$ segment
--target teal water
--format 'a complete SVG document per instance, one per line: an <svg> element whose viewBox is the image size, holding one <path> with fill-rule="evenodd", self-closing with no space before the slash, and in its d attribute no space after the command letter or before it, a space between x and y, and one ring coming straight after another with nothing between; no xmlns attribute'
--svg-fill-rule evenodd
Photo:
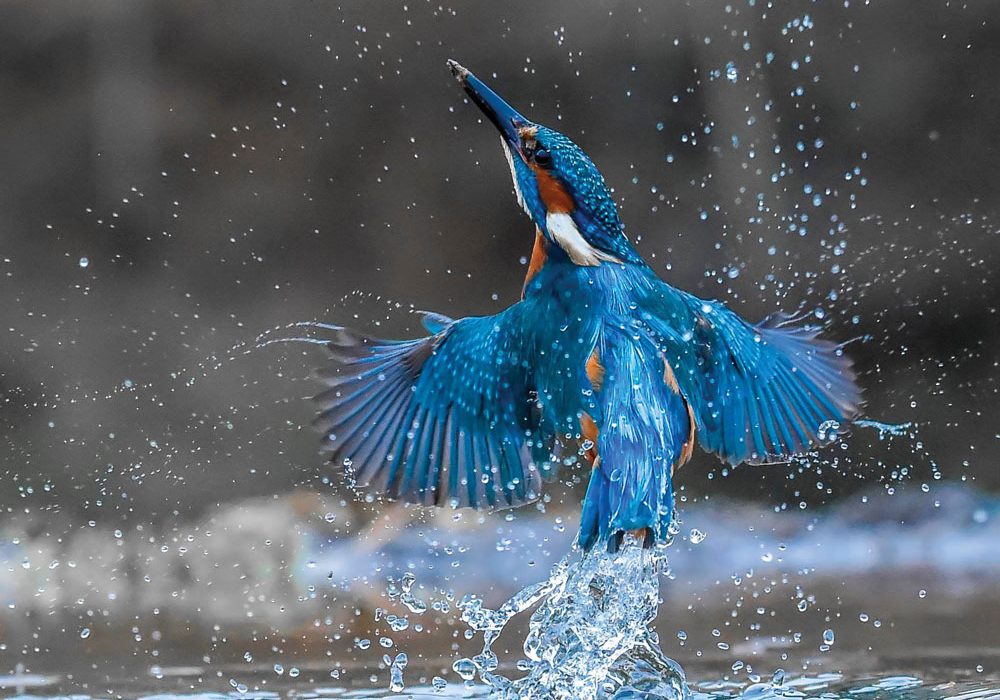
<svg viewBox="0 0 1000 700"><path fill-rule="evenodd" d="M259 686L231 688L227 682L197 684L201 689L182 690L177 687L193 680L183 675L167 682L167 689L151 682L144 686L133 681L124 682L123 693L112 690L87 690L57 676L38 676L27 674L0 675L0 697L40 700L95 700L117 698L141 700L266 700L328 698L488 698L491 691L487 686L470 683L418 684L400 693L393 693L383 689L359 689L327 684L287 684L265 690ZM688 700L706 700L787 698L797 700L993 700L1000 697L1000 678L932 680L909 675L848 678L837 672L762 680L758 683L717 680L690 681L688 688ZM183 674L194 669L176 669Z"/></svg>

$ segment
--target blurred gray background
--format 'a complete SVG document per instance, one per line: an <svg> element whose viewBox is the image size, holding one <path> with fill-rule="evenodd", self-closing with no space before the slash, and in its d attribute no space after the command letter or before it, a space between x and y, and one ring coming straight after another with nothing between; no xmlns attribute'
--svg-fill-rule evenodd
<svg viewBox="0 0 1000 700"><path fill-rule="evenodd" d="M599 164L621 205L628 232L655 269L674 285L726 301L753 321L778 309L809 314L851 345L873 419L919 423L923 449L856 430L846 450L833 449L819 475L778 468L742 468L722 479L716 461L702 453L681 477L686 496L719 492L772 505L823 502L875 484L930 481L935 461L943 477L1000 489L996 414L1000 96L1000 12L994 1L766 2L333 3L177 2L7 2L0 12L0 505L50 528L54 519L113 522L195 518L224 501L306 488L338 488L310 430L310 370L323 360L318 348L301 345L254 346L259 333L297 321L324 319L388 335L416 333L409 308L431 309L455 316L494 312L518 297L534 231L513 200L509 176L492 130L466 102L444 65L453 56L487 80L526 114L575 138ZM268 337L301 335L294 327Z"/></svg>

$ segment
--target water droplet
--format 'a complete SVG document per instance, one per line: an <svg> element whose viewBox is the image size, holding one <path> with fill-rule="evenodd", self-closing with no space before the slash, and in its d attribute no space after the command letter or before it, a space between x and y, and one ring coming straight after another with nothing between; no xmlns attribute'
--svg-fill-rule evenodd
<svg viewBox="0 0 1000 700"><path fill-rule="evenodd" d="M81 257L78 262L80 268L86 268L89 266L90 262L88 257Z"/></svg>
<svg viewBox="0 0 1000 700"><path fill-rule="evenodd" d="M468 681L474 678L476 669L475 664L469 659L463 658L455 661L452 668L462 679Z"/></svg>
<svg viewBox="0 0 1000 700"><path fill-rule="evenodd" d="M835 438L840 428L839 422L835 420L828 420L821 423L817 431L817 437L820 442L826 442L828 439L831 440Z"/></svg>

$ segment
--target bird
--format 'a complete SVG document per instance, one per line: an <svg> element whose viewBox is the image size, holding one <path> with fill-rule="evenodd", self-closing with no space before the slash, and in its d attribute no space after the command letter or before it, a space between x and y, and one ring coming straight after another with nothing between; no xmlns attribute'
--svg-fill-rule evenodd
<svg viewBox="0 0 1000 700"><path fill-rule="evenodd" d="M315 373L322 384L315 423L329 459L343 469L358 492L428 506L493 510L515 507L539 499L545 482L578 465L589 471L576 545L586 553L599 546L614 554L630 536L646 548L669 543L674 512L674 472L691 458L696 443L729 465L780 463L823 446L860 416L862 397L852 364L841 345L820 336L820 331L778 312L753 325L716 300L704 300L661 281L628 239L611 191L591 158L566 135L526 118L470 71L451 59L447 65L467 95L497 131L511 173L516 201L534 224L534 243L520 298L497 314L456 319L421 311L425 337L384 340L343 326L331 326L327 363Z"/></svg>

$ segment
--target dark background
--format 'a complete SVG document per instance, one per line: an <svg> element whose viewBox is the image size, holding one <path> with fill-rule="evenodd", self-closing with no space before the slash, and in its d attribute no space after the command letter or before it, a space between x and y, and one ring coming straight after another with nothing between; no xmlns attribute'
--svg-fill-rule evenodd
<svg viewBox="0 0 1000 700"><path fill-rule="evenodd" d="M563 130L588 150L614 189L629 233L654 268L674 285L725 301L753 320L778 309L809 314L851 345L873 419L920 424L917 440L881 441L874 430L856 430L845 449L832 448L818 469L742 468L722 479L713 458L701 454L682 476L687 495L716 491L773 504L823 501L875 483L927 482L937 462L942 477L1000 489L996 419L1000 85L1000 9L991 1L784 2L510 3L175 2L13 2L0 8L0 505L14 512L109 521L191 517L222 501L322 484L329 475L310 430L309 371L323 359L317 347L293 345L254 346L259 332L314 318L390 335L415 332L408 309L431 309L455 316L494 312L517 298L534 231L516 205L496 137L450 78L444 60L457 57L530 117ZM302 335L293 327L268 337Z"/></svg>

